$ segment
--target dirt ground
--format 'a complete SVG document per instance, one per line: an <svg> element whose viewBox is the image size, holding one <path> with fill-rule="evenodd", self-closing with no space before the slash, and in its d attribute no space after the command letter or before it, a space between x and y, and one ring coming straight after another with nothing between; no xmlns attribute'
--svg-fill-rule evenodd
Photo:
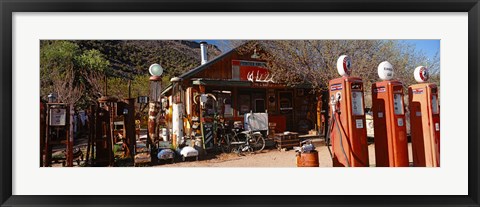
<svg viewBox="0 0 480 207"><path fill-rule="evenodd" d="M153 167L296 167L296 154L293 149L280 151L273 147L267 148L262 151L262 152L254 154L245 153L244 155L238 155L234 153L226 153L214 155L210 154L206 156L198 161L194 159L188 160L184 162L178 160L172 164L163 164L153 165ZM319 161L320 167L332 167L332 161L329 152L322 139L319 139L313 142L319 155ZM369 160L371 168L375 166L375 147L373 143L368 145L369 155ZM408 143L409 159L411 165L413 161L411 143ZM82 151L86 151L86 143L79 143L76 147L80 147ZM52 163L52 167L61 167L62 163ZM56 149L54 154L59 154L61 149ZM76 162L74 162L74 167L78 166Z"/></svg>
<svg viewBox="0 0 480 207"><path fill-rule="evenodd" d="M229 154L222 154L218 155L213 158L204 160L196 161L176 162L178 163L170 164L157 165L154 167L296 167L296 159L294 150L282 151L275 149L264 149L261 153L253 154L248 154L241 156L233 153ZM316 149L319 153L319 161L320 167L332 167L332 163L330 155L326 146L316 143ZM374 144L369 144L369 156L370 166L375 166L375 149ZM410 143L408 144L409 150L409 159L412 163L411 145Z"/></svg>

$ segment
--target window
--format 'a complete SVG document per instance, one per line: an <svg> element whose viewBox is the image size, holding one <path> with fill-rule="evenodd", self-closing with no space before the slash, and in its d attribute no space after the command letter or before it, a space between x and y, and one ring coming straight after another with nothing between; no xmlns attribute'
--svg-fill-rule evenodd
<svg viewBox="0 0 480 207"><path fill-rule="evenodd" d="M263 99L255 99L255 103L254 112L257 113L264 113L265 111L265 100Z"/></svg>
<svg viewBox="0 0 480 207"><path fill-rule="evenodd" d="M286 113L290 113L293 109L292 99L293 95L291 91L286 91L284 92L279 92L279 107L281 112L285 114Z"/></svg>
<svg viewBox="0 0 480 207"><path fill-rule="evenodd" d="M251 109L251 102L250 95L248 94L239 94L238 99L239 115L244 115L245 113L249 113Z"/></svg>
<svg viewBox="0 0 480 207"><path fill-rule="evenodd" d="M233 116L232 99L232 92L229 90L212 90L211 94L212 93L215 96L217 100L216 107L216 114L220 114L224 116L225 117L229 117Z"/></svg>
<svg viewBox="0 0 480 207"><path fill-rule="evenodd" d="M265 98L266 94L265 90L254 89L249 90L240 90L237 96L238 100L237 103L238 111L238 115L242 116L246 113L250 113L251 111L255 113L265 113L266 109L266 102Z"/></svg>

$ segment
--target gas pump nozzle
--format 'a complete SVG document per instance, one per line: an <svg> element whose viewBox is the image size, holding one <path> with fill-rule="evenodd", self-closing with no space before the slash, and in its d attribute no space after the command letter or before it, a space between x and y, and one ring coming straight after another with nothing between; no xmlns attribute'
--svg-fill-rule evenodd
<svg viewBox="0 0 480 207"><path fill-rule="evenodd" d="M336 111L336 101L334 96L332 95L330 98L330 103L332 114Z"/></svg>
<svg viewBox="0 0 480 207"><path fill-rule="evenodd" d="M330 103L332 108L332 116L334 111L335 112L339 114L341 113L339 105L340 103L341 97L341 93L339 92L337 92L334 98L333 94L330 99L331 99Z"/></svg>
<svg viewBox="0 0 480 207"><path fill-rule="evenodd" d="M340 144L344 156L345 156L347 167L350 167L350 165L348 157L346 154L345 150L343 147L343 139L340 131L339 122L336 117L336 113L340 116L341 113L339 104L340 104L341 97L341 93L339 92L338 91L335 95L335 98L332 94L331 99L331 104L332 110L331 117L332 115L331 121L331 125L335 124L338 131ZM332 158L334 156L331 151L327 143L327 147L329 151ZM330 140L331 139L330 134L329 135L328 139ZM333 125L332 128L333 130Z"/></svg>

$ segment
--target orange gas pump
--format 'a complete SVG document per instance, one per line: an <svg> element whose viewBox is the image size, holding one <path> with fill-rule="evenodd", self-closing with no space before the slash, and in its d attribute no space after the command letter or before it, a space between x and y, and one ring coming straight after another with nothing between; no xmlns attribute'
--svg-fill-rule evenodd
<svg viewBox="0 0 480 207"><path fill-rule="evenodd" d="M406 128L406 123L403 98L403 85L400 81L392 80L393 76L393 67L389 62L385 61L378 66L378 75L383 81L372 84L372 106L374 129L375 152L376 164L377 167L409 167L408 152L408 148Z"/></svg>
<svg viewBox="0 0 480 207"><path fill-rule="evenodd" d="M349 77L351 71L350 67L351 65L350 58L345 55L341 55L337 62L337 70L342 77L335 79L329 81L330 113L331 115L328 135L331 140L332 150L331 149L332 162L334 167L368 167L369 163L366 125L364 110L363 89L363 82L361 78L355 77Z"/></svg>
<svg viewBox="0 0 480 207"><path fill-rule="evenodd" d="M412 140L413 162L414 166L419 167L440 167L440 109L438 97L438 88L436 84L423 82L428 81L428 69L422 66L418 66L414 72L414 77L419 84L411 85L408 90L409 94L409 99L411 135Z"/></svg>

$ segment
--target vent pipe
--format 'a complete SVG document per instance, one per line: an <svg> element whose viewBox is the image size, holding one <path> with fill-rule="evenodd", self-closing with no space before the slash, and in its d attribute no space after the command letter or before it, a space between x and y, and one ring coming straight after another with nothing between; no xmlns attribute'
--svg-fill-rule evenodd
<svg viewBox="0 0 480 207"><path fill-rule="evenodd" d="M200 41L201 55L201 63L202 65L208 62L207 53L207 42L203 41L201 43Z"/></svg>

